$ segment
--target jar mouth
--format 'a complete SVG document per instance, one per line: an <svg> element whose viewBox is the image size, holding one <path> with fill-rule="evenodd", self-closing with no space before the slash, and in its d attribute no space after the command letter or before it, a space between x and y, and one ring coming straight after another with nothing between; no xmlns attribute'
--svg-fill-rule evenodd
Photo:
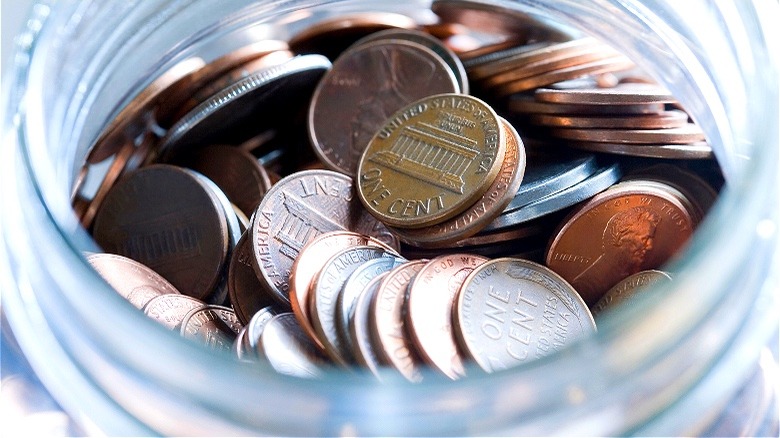
<svg viewBox="0 0 780 438"><path fill-rule="evenodd" d="M676 276L673 284L660 287L632 307L605 316L598 333L559 353L517 368L488 375L470 369L468 378L453 382L432 376L419 386L387 375L384 384L338 371L326 372L322 380L306 381L286 377L266 368L253 368L188 343L141 315L114 293L82 257L82 252L99 250L72 213L67 186L73 182L78 159L115 105L96 95L116 84L109 76L120 68L100 44L88 48L94 57L80 79L66 84L61 92L70 98L49 107L54 89L48 76L54 62L73 56L57 32L79 38L78 15L100 17L105 11L94 5L62 5L62 11L38 5L31 21L44 24L21 49L4 125L19 147L21 167L3 166L6 175L27 179L34 199L20 200L19 218L0 225L3 235L13 232L11 227L25 222L23 215L39 214L54 265L64 270L57 281L69 288L59 300L62 310L44 309L44 316L68 309L84 333L72 329L54 336L83 355L97 348L112 351L107 357L96 357L84 372L125 410L157 432L167 430L160 419L136 402L138 396L149 397L153 407L186 395L193 405L211 407L214 413L193 424L204 429L170 429L175 433L231 430L246 434L263 421L279 433L351 432L337 428L349 423L362 433L384 430L407 431L403 426L391 426L392 419L377 418L377 405L404 399L406 404L388 409L403 418L438 418L453 411L465 416L444 430L502 430L521 413L529 415L528 428L550 408L562 404L576 413L585 401L603 403L617 396L604 393L606 387L643 393L642 377L668 367L683 366L687 376L664 375L671 385L692 386L731 341L726 329L738 329L752 310L750 295L759 293L757 286L736 297L729 292L756 282L772 268L769 260L756 263L750 253L776 250L776 210L767 200L777 200L778 137L778 92L776 59L770 59L759 30L744 27L759 13L747 6L733 6L736 11L708 10L695 11L726 20L728 29L748 36L723 52L722 60L712 59L714 43L688 27L682 17L703 5L683 6L663 3L613 0L561 5L532 2L501 3L556 20L601 39L622 51L676 95L706 133L726 176L727 186L683 253L667 266ZM159 61L146 63L147 71L162 70L186 53L187 42L194 43L214 32L244 26L253 20L296 22L308 11L321 11L311 2L274 2L256 5L217 21L202 19L203 29L186 40L177 40ZM712 344L698 350L705 358L699 365L677 359L681 352L705 336L715 336ZM252 420L250 407L237 407L237 400L261 397L280 401ZM302 424L285 430L290 413L304 409L320 428ZM164 21L146 24L130 44L144 44ZM174 4L163 7L160 16L183 21L187 14ZM139 375L173 388L159 395ZM337 10L367 7L359 1L336 2ZM112 379L133 388L133 394L110 389ZM105 319L94 314L95 308L111 318L112 330L100 330ZM116 376L118 364L139 374ZM128 12L132 24L144 19L141 12ZM113 33L127 37L126 28L117 28L106 41L116 41ZM648 402L644 409L657 413L663 409ZM724 316L719 330L711 315ZM50 307L42 295L35 305ZM732 60L730 70L718 69ZM726 305L737 311L726 316ZM89 121L92 111L101 114Z"/></svg>

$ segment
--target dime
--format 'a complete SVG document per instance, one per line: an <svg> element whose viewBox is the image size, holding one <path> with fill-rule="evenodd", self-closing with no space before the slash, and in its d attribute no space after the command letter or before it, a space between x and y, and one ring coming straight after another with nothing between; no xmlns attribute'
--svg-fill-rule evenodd
<svg viewBox="0 0 780 438"><path fill-rule="evenodd" d="M334 231L322 234L313 239L302 248L292 265L289 283L289 296L293 312L304 330L315 342L319 347L324 348L312 326L308 303L312 283L327 261L340 250L352 247L367 245L380 246L395 252L398 248L389 248L383 243L370 237L349 231Z"/></svg>
<svg viewBox="0 0 780 438"><path fill-rule="evenodd" d="M252 246L249 235L245 233L241 238L233 253L228 266L228 281L227 286L229 299L235 311L237 318L244 324L248 324L253 315L262 309L273 304L276 300L263 282L258 279L252 264Z"/></svg>
<svg viewBox="0 0 780 438"><path fill-rule="evenodd" d="M224 321L216 310L208 306L191 309L182 319L180 333L184 338L198 341L207 346L211 349L221 351L230 351L236 335L232 328Z"/></svg>
<svg viewBox="0 0 780 438"><path fill-rule="evenodd" d="M530 121L535 124L551 127L564 128L609 129L666 129L682 127L688 123L688 115L682 111L676 110L662 111L662 113L642 116L626 116L622 117L608 116L561 116L541 114L531 116Z"/></svg>
<svg viewBox="0 0 780 438"><path fill-rule="evenodd" d="M236 147L225 145L210 145L194 150L190 150L175 159L174 164L180 164L201 173L215 183L225 194L231 202L238 206L245 215L251 215L264 195L271 188L271 182L267 173L254 156Z"/></svg>
<svg viewBox="0 0 780 438"><path fill-rule="evenodd" d="M235 335L237 335L243 327L243 323L238 319L233 309L225 306L215 305L208 305L207 307L215 311L221 320L232 330Z"/></svg>
<svg viewBox="0 0 780 438"><path fill-rule="evenodd" d="M428 363L451 379L457 379L466 375L462 355L457 348L452 321L454 307L461 285L471 271L483 263L488 262L487 258L466 254L451 254L432 259L419 271L409 286L406 301L406 315L405 319L411 338L422 358Z"/></svg>
<svg viewBox="0 0 780 438"><path fill-rule="evenodd" d="M590 312L578 294L563 278L544 266L521 259L503 258L487 262L474 269L464 281L459 294L455 312L456 333L463 349L484 371L491 372L514 367L563 350L576 340L595 332L596 327Z"/></svg>
<svg viewBox="0 0 780 438"><path fill-rule="evenodd" d="M691 214L675 196L670 195L668 191L640 184L635 181L628 181L614 186L598 195L572 212L554 235L546 254L546 264L570 283L589 305L593 305L617 282L639 271L659 268L683 247L692 234L694 225Z"/></svg>
<svg viewBox="0 0 780 438"><path fill-rule="evenodd" d="M334 62L333 67L322 79L314 93L308 115L308 133L315 151L321 160L332 169L354 177L359 160L375 133L396 112L421 98L434 94L459 92L460 88L453 73L442 58L430 49L418 43L401 40L377 40L354 46L344 53Z"/></svg>
<svg viewBox="0 0 780 438"><path fill-rule="evenodd" d="M655 84L633 83L624 83L610 88L602 88L598 87L562 89L544 88L535 91L534 96L537 101L561 104L600 105L631 105L653 103L673 103L677 100L664 88Z"/></svg>
<svg viewBox="0 0 780 438"><path fill-rule="evenodd" d="M355 301L354 305L351 310L348 324L351 342L353 356L357 364L366 368L375 376L379 376L379 371L382 366L389 365L389 363L383 363L376 351L371 340L371 336L370 305L378 289L380 284L389 271L380 274L369 281Z"/></svg>
<svg viewBox="0 0 780 438"><path fill-rule="evenodd" d="M618 308L615 306L623 306L630 305L638 294L640 294L654 284L663 284L671 282L672 278L668 273L657 270L645 270L633 274L619 282L608 291L591 309L593 316L596 317L607 309Z"/></svg>
<svg viewBox="0 0 780 438"><path fill-rule="evenodd" d="M88 255L87 260L90 264L106 282L124 298L137 308L142 309L152 298L165 294L179 294L178 290L161 276L149 268L129 258L113 254L98 253Z"/></svg>
<svg viewBox="0 0 780 438"><path fill-rule="evenodd" d="M550 134L556 137L572 140L594 142L636 144L688 144L701 142L705 140L704 134L698 126L690 122L680 127L664 129L576 129L572 128L562 129L551 129Z"/></svg>
<svg viewBox="0 0 780 438"><path fill-rule="evenodd" d="M711 146L705 142L696 142L684 144L639 144L598 142L590 141L578 141L570 140L565 143L574 148L595 152L641 157L665 159L691 160L698 159L703 160L712 159L714 156Z"/></svg>
<svg viewBox="0 0 780 438"><path fill-rule="evenodd" d="M188 171L168 165L154 165L136 171L115 185L108 194L96 217L92 236L104 251L129 257L147 266L164 277L180 292L201 299L206 298L219 283L231 240L225 211L211 189L196 176Z"/></svg>
<svg viewBox="0 0 780 438"><path fill-rule="evenodd" d="M327 365L325 359L319 355L319 351L312 341L301 329L292 313L282 313L271 318L266 324L263 330L257 347L260 355L279 373L305 378L315 378L321 376L323 367Z"/></svg>
<svg viewBox="0 0 780 438"><path fill-rule="evenodd" d="M268 321L277 314L276 310L271 306L262 309L254 314L242 330L244 334L239 334L234 345L235 350L238 358L244 360L255 360L259 359L258 355L257 346L264 328Z"/></svg>
<svg viewBox="0 0 780 438"><path fill-rule="evenodd" d="M170 330L177 330L184 318L190 310L205 306L207 304L200 300L181 294L164 294L151 299L142 309L144 314L157 321Z"/></svg>
<svg viewBox="0 0 780 438"><path fill-rule="evenodd" d="M336 303L343 287L350 275L363 264L371 260L382 257L396 258L384 249L376 246L356 246L341 250L332 256L324 265L310 286L309 306L311 323L328 356L335 362L342 365L347 365L351 360L350 351L339 336L336 324Z"/></svg>
<svg viewBox="0 0 780 438"><path fill-rule="evenodd" d="M497 115L487 104L471 96L449 94L428 97L412 104L396 113L379 129L361 158L358 169L358 194L361 201L372 214L388 225L404 228L417 228L442 222L464 211L485 193L501 169L501 157L505 156L506 136Z"/></svg>
<svg viewBox="0 0 780 438"><path fill-rule="evenodd" d="M475 234L500 214L513 199L522 182L525 169L526 157L525 150L519 135L511 125L505 120L501 119L507 140L506 152L500 172L489 188L477 202L462 213L444 222L429 227L412 229L397 229L393 232L404 241L418 247L443 247Z"/></svg>
<svg viewBox="0 0 780 438"><path fill-rule="evenodd" d="M354 197L352 179L346 175L326 170L310 170L296 173L282 179L267 192L256 211L250 228L253 253L252 263L256 273L280 303L289 306L289 282L292 265L303 246L317 236L326 232L349 230L372 236L397 248L397 240L386 227L371 216Z"/></svg>
<svg viewBox="0 0 780 438"><path fill-rule="evenodd" d="M388 363L397 370L409 381L418 382L422 380L421 367L422 363L412 343L404 326L403 311L407 288L411 281L427 262L427 260L414 260L397 267L388 272L375 293L371 303L369 320L371 324L371 336L377 348L376 352L382 363Z"/></svg>

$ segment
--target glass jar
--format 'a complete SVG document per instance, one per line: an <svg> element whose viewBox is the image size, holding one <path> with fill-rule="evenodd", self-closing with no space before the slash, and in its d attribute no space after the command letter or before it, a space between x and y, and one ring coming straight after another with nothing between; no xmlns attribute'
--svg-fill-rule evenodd
<svg viewBox="0 0 780 438"><path fill-rule="evenodd" d="M498 1L494 3L542 16L599 37L625 53L672 91L704 130L724 172L728 184L686 250L667 267L677 275L673 285L658 288L636 306L608 315L595 334L559 354L510 370L451 382L432 378L419 385L391 378L383 383L335 371L314 382L287 377L260 366L249 366L183 341L130 307L89 267L81 252L98 250L73 213L68 198L89 147L111 116L149 81L211 39L252 25L261 37L284 37L324 14L383 9L415 13L427 3L411 0L389 2L308 0L215 2L190 0L98 1L39 3L18 41L13 71L6 76L3 139L0 151L0 258L3 311L25 357L56 400L84 429L114 435L410 435L513 435L586 434L694 435L703 433L748 378L778 330L780 174L778 128L778 7L770 2L626 0L552 1Z"/></svg>

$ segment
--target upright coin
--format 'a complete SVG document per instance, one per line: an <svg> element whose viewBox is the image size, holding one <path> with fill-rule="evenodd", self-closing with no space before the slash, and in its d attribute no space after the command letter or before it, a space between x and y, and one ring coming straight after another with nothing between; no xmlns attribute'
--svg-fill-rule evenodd
<svg viewBox="0 0 780 438"><path fill-rule="evenodd" d="M422 362L409 336L404 323L403 312L407 288L413 279L428 261L426 260L415 260L396 267L385 276L371 302L369 320L371 324L371 336L376 346L376 350L381 362L388 363L410 381L418 382L422 380Z"/></svg>
<svg viewBox="0 0 780 438"><path fill-rule="evenodd" d="M352 352L357 364L368 369L374 376L379 376L379 371L381 367L389 365L389 363L383 362L378 354L371 336L371 322L370 305L382 281L389 271L380 274L372 279L363 289L351 310L348 325L349 333L349 337L352 341L350 344L352 348Z"/></svg>
<svg viewBox="0 0 780 438"><path fill-rule="evenodd" d="M514 367L565 349L575 340L595 332L595 323L585 304L574 289L561 277L544 266L524 260L511 258L501 258L483 264L470 273L462 285L455 312L456 332L461 345L471 358L485 371L491 372Z"/></svg>
<svg viewBox="0 0 780 438"><path fill-rule="evenodd" d="M239 334L237 341L241 342L234 345L237 355L239 359L252 361L259 359L257 348L261 335L268 321L278 314L274 307L270 306L262 309L254 314L242 330L244 334Z"/></svg>
<svg viewBox="0 0 780 438"><path fill-rule="evenodd" d="M206 303L191 297L180 294L165 294L151 299L142 309L145 315L160 323L170 330L176 330L190 310L203 307Z"/></svg>
<svg viewBox="0 0 780 438"><path fill-rule="evenodd" d="M603 312L608 309L613 309L617 306L622 306L629 305L640 294L648 288L655 284L671 283L672 278L668 273L657 270L644 270L636 273L624 279L611 288L591 309L592 313L596 318Z"/></svg>
<svg viewBox="0 0 780 438"><path fill-rule="evenodd" d="M251 240L246 232L239 241L231 257L228 269L228 280L227 285L229 298L238 319L244 324L248 324L253 315L262 309L276 302L272 294L265 284L258 279L252 264L253 253Z"/></svg>
<svg viewBox="0 0 780 438"><path fill-rule="evenodd" d="M153 298L164 294L179 294L178 290L161 276L149 268L131 259L119 255L100 253L87 255L87 260L103 279L123 297L139 310Z"/></svg>
<svg viewBox="0 0 780 438"><path fill-rule="evenodd" d="M186 314L181 322L180 334L186 339L192 339L214 350L221 351L230 351L236 335L232 328L224 321L216 310L207 306L193 309Z"/></svg>
<svg viewBox="0 0 780 438"><path fill-rule="evenodd" d="M310 338L305 334L297 323L292 313L283 313L275 316L267 322L260 337L258 348L260 354L277 372L288 375L305 378L318 378L327 364Z"/></svg>
<svg viewBox="0 0 780 438"><path fill-rule="evenodd" d="M568 216L554 235L546 254L546 264L570 283L589 305L593 305L617 282L639 271L659 268L675 254L688 240L692 234L694 225L690 211L674 196L667 191L641 184L636 181L627 181L610 188L579 207Z"/></svg>
<svg viewBox="0 0 780 438"><path fill-rule="evenodd" d="M365 210L355 198L352 179L340 173L324 170L310 170L296 173L282 179L266 194L255 213L251 228L253 252L253 266L258 277L262 279L280 303L289 305L289 284L292 265L304 245L319 235L331 231L352 231L372 236L397 248L397 239L379 222Z"/></svg>
<svg viewBox="0 0 780 438"><path fill-rule="evenodd" d="M308 132L316 153L329 168L354 177L359 160L375 133L395 112L420 99L433 94L459 92L460 88L453 73L441 57L428 48L417 43L399 40L379 40L356 46L348 50L335 61L332 69L323 77L314 93L308 115Z"/></svg>
<svg viewBox="0 0 780 438"><path fill-rule="evenodd" d="M422 268L409 286L406 307L406 321L409 333L419 352L424 360L451 379L456 379L466 375L462 355L458 350L452 323L453 311L461 285L471 271L489 259L468 254L452 254L434 258Z"/></svg>
<svg viewBox="0 0 780 438"><path fill-rule="evenodd" d="M464 211L485 193L499 172L506 148L506 135L494 110L479 99L463 95L447 94L428 97L416 102L397 112L379 129L361 158L358 168L358 193L361 201L372 214L388 225L404 228L416 228L440 223Z"/></svg>
<svg viewBox="0 0 780 438"><path fill-rule="evenodd" d="M214 196L210 188L187 170L167 165L155 165L138 170L116 184L107 196L96 217L93 232L96 242L107 252L123 255L133 259L147 266L164 277L182 293L201 299L208 296L220 280L230 242L227 220L223 207Z"/></svg>

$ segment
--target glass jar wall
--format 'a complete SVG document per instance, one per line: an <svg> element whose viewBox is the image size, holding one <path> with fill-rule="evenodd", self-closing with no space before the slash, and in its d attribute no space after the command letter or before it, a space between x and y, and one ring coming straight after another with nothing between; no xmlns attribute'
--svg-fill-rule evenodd
<svg viewBox="0 0 780 438"><path fill-rule="evenodd" d="M355 11L390 9L412 14L427 7L426 2L288 1L261 2L155 1L87 1L37 5L18 46L14 69L6 86L3 144L0 154L2 308L20 347L45 385L67 412L87 430L116 434L424 435L501 434L673 435L702 433L749 376L778 327L779 207L778 119L777 8L761 2L591 1L575 2L499 2L597 36L625 53L673 92L707 134L728 182L713 210L683 254L670 264L676 281L645 298L639 306L609 315L596 334L561 353L516 369L454 382L430 379L418 386L389 376L384 383L333 371L320 380L304 381L279 375L266 368L244 364L191 345L145 318L109 289L83 258L82 252L98 250L70 210L70 192L90 145L115 111L154 78L213 38L250 27L261 37L285 38L315 19Z"/></svg>

